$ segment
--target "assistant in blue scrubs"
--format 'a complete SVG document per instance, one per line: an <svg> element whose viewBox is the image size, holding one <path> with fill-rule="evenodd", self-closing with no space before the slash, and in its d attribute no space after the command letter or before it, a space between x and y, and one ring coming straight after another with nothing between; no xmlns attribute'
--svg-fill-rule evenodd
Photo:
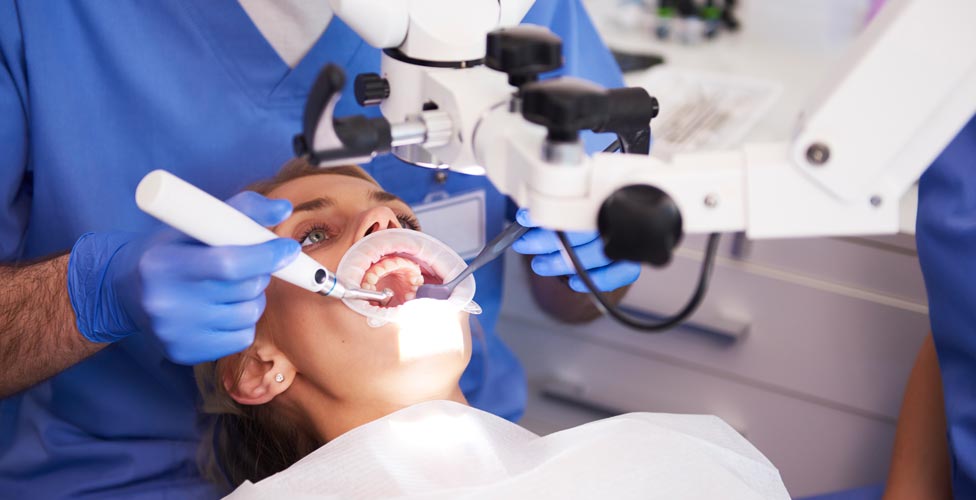
<svg viewBox="0 0 976 500"><path fill-rule="evenodd" d="M952 486L954 498L976 498L976 116L970 121L920 179L916 235L919 257L927 289L931 326L941 371L951 465Z"/></svg>
<svg viewBox="0 0 976 500"><path fill-rule="evenodd" d="M134 206L133 193L140 178L152 169L163 168L224 199L251 182L271 176L291 155L291 137L298 131L306 93L321 66L330 61L344 66L349 74L378 70L380 56L337 18L294 70L280 59L235 0L161 0L152 2L83 0L0 0L0 262L30 259L68 250L83 232L129 231L142 234L157 225ZM196 412L197 394L190 368L169 363L144 335L131 335L49 380L0 403L0 496L22 498L89 496L208 498L217 494L197 473L195 459L203 418ZM478 301L486 311L480 318L486 335L461 383L473 405L512 419L520 417L525 401L525 377L516 359L494 332L500 302L502 262L498 261L478 271ZM525 21L549 26L565 40L566 71L612 87L622 84L618 70L578 0L539 0ZM495 235L504 225L505 201L483 178L452 174L440 185L431 171L405 165L392 158L380 158L367 168L385 187L411 203L420 203L434 189L451 195L486 189L486 233ZM361 110L349 96L340 102L336 114L377 113L377 109Z"/></svg>

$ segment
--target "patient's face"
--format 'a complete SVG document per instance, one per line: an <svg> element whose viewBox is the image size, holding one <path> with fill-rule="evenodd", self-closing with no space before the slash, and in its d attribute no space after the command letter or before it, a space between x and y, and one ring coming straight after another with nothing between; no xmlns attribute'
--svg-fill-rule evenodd
<svg viewBox="0 0 976 500"><path fill-rule="evenodd" d="M274 343L297 369L296 383L309 383L316 389L336 398L411 403L425 398L425 392L441 390L446 382L455 384L469 361L472 352L467 313L458 313L460 342L450 342L463 347L413 359L402 359L397 325L391 323L377 329L368 325L365 318L349 309L340 301L315 294L278 280L273 280L268 289L265 316L259 324L258 336L267 339L270 334ZM302 177L288 182L268 193L269 198L289 199L295 208L293 215L273 230L280 236L295 239L303 245L303 251L334 272L342 257L353 244L373 232L396 228L419 229L415 217L407 205L369 181L344 175L324 174ZM414 270L407 267L390 279L400 295L409 293Z"/></svg>

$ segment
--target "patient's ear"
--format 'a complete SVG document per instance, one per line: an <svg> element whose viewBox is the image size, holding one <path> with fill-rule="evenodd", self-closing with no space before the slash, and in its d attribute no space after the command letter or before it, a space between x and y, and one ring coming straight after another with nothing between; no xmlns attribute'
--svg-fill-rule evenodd
<svg viewBox="0 0 976 500"><path fill-rule="evenodd" d="M273 344L258 339L249 349L240 354L243 358L240 378L235 382L234 378L238 373L225 373L223 383L230 396L238 403L246 405L259 405L267 403L289 388L296 376L296 370L284 354Z"/></svg>

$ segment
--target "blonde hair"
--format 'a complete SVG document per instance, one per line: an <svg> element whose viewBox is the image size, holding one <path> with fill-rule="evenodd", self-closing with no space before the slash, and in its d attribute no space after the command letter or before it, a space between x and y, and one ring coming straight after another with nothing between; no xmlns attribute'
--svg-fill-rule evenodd
<svg viewBox="0 0 976 500"><path fill-rule="evenodd" d="M215 417L203 437L198 458L201 472L208 480L225 488L233 488L248 480L256 482L283 470L324 444L318 436L309 429L292 421L270 405L242 405L231 397L229 389L233 389L242 377L247 350L212 362L200 363L193 368L202 403L202 413ZM359 166L343 166L324 169L313 166L301 157L287 162L274 177L250 185L247 189L266 195L283 184L299 178L315 175L342 175L362 179L378 185L375 179ZM270 312L266 311L256 325L256 334L274 336L268 325Z"/></svg>

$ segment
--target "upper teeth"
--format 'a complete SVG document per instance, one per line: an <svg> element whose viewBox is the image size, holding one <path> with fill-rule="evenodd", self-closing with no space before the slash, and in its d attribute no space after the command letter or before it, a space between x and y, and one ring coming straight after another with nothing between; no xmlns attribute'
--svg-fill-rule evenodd
<svg viewBox="0 0 976 500"><path fill-rule="evenodd" d="M376 285L379 280L393 272L402 271L406 272L407 281L411 284L414 289L409 295L415 292L418 287L424 283L424 279L422 275L420 266L416 263L408 259L397 256L385 258L374 264L368 269L363 278L361 287L370 290L376 290Z"/></svg>

